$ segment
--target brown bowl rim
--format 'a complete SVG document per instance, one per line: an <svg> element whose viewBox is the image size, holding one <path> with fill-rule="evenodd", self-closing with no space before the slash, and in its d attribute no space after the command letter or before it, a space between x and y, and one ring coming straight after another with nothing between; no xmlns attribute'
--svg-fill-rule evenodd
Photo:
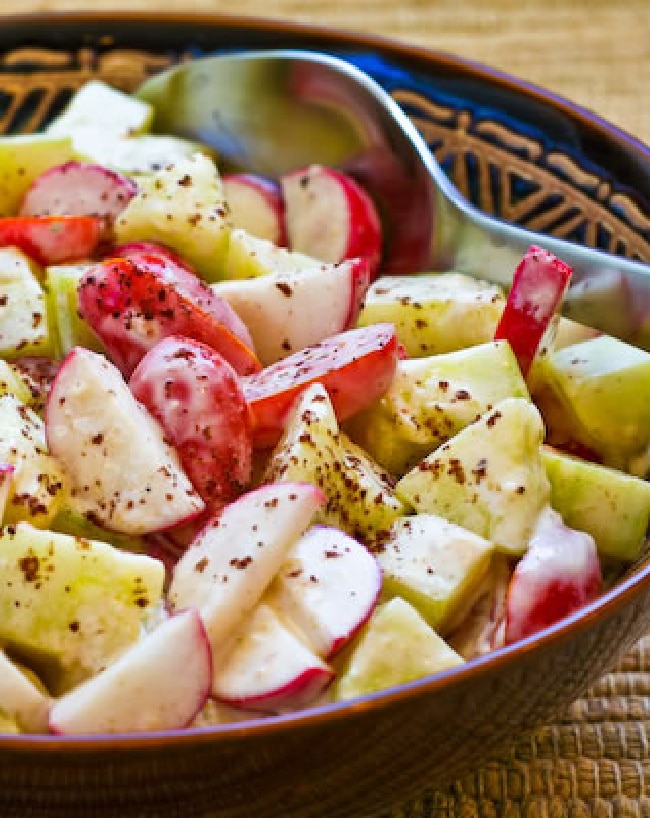
<svg viewBox="0 0 650 818"><path fill-rule="evenodd" d="M511 660L568 640L612 616L641 594L650 580L650 561L646 561L598 598L575 613L531 636L447 671L357 698L284 714L213 726L146 732L60 736L44 734L0 735L0 750L86 753L118 750L141 751L154 748L250 740L258 736L312 726L325 720L338 720L363 711L384 709L407 698L428 696L456 682L480 677L508 664ZM146 11L63 11L56 12L13 14L0 16L0 26L64 26L68 24L128 23L154 25L186 24L256 31L276 31L284 35L317 39L330 47L360 46L388 55L417 59L425 64L435 63L547 104L605 136L622 142L644 162L650 164L650 149L638 139L589 110L537 85L481 63L448 53L374 34L270 17L193 12L158 12L154 21Z"/></svg>

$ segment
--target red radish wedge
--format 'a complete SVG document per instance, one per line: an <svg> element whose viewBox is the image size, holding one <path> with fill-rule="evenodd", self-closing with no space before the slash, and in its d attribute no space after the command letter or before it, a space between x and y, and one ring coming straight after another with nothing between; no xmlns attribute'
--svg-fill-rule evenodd
<svg viewBox="0 0 650 818"><path fill-rule="evenodd" d="M512 284L503 313L495 332L494 340L503 339L509 342L517 358L523 374L527 375L545 333L553 317L557 311L567 290L572 272L571 268L552 254L532 244L515 271Z"/></svg>
<svg viewBox="0 0 650 818"><path fill-rule="evenodd" d="M232 309L196 279L196 286L191 273L147 256L147 261L118 258L104 261L90 268L81 279L78 292L79 312L97 335L115 363L126 376L130 375L141 359L159 340L170 335L181 335L196 339L220 353L240 374L248 374L259 370L261 366L251 348L230 327L243 325ZM216 317L217 312L222 312L225 323ZM182 272L189 278L179 283Z"/></svg>
<svg viewBox="0 0 650 818"><path fill-rule="evenodd" d="M95 216L110 224L124 208L137 192L137 185L132 179L103 166L75 161L71 161L64 164L55 166L47 170L34 181L24 197L20 212L20 216Z"/></svg>
<svg viewBox="0 0 650 818"><path fill-rule="evenodd" d="M211 286L213 290L227 301L244 321L251 333L259 359L266 366L290 354L354 326L365 293L370 283L370 271L366 259L354 259L337 264L327 264L295 271L273 272L254 278L218 282Z"/></svg>
<svg viewBox="0 0 650 818"><path fill-rule="evenodd" d="M325 659L332 657L352 638L371 615L377 603L382 585L381 571L377 560L365 546L338 529L317 525L309 530L292 548L273 585L271 603L280 616L296 626L314 652Z"/></svg>
<svg viewBox="0 0 650 818"><path fill-rule="evenodd" d="M242 624L234 640L235 646L220 668L215 670L213 684L213 694L219 701L233 706L270 713L277 713L296 709L307 705L320 695L334 677L334 671L303 644L280 620L273 610L267 605L262 603L257 606L250 617Z"/></svg>
<svg viewBox="0 0 650 818"><path fill-rule="evenodd" d="M13 246L17 247L41 266L48 266L87 259L93 256L97 249L102 235L103 224L101 219L95 216L64 216L45 217L31 216L0 217L0 247Z"/></svg>
<svg viewBox="0 0 650 818"><path fill-rule="evenodd" d="M172 609L177 610L193 604L198 607L209 634L216 668L233 630L251 612L279 570L290 548L308 527L314 514L326 501L325 495L311 484L286 483L265 486L245 494L214 517L183 555L175 567L168 597Z"/></svg>
<svg viewBox="0 0 650 818"><path fill-rule="evenodd" d="M182 466L199 494L209 507L217 508L232 500L244 490L250 481L252 465L252 448L249 410L236 372L225 359L204 344L179 336L169 336L152 348L139 363L128 382L132 393L162 425L166 438L178 453Z"/></svg>
<svg viewBox="0 0 650 818"><path fill-rule="evenodd" d="M528 550L516 566L509 585L506 604L506 618L505 641L511 643L531 635L567 616L598 596L602 588L602 579L600 565L594 540L589 534L568 528L556 512L548 508L541 516Z"/></svg>
<svg viewBox="0 0 650 818"><path fill-rule="evenodd" d="M328 262L339 262L350 258L365 257L374 276L378 270L381 258L382 242L381 224L375 205L366 191L351 177L338 171L318 165L314 165L285 175L281 180L285 204L288 240L290 248Z"/></svg>
<svg viewBox="0 0 650 818"><path fill-rule="evenodd" d="M167 248L147 243L133 243L117 247L114 255L129 259L138 267L158 277L167 285L174 287L183 297L196 304L216 321L222 324L246 346L252 349L253 343L247 327L232 308L225 301L215 294L185 261Z"/></svg>
<svg viewBox="0 0 650 818"><path fill-rule="evenodd" d="M224 193L229 209L232 223L235 228L240 228L255 236L270 241L277 246L287 246L284 203L279 184L269 179L251 174L230 174L223 177Z"/></svg>
<svg viewBox="0 0 650 818"><path fill-rule="evenodd" d="M72 492L83 512L93 520L108 528L131 534L141 534L164 529L195 517L203 511L204 505L179 464L176 453L168 444L158 423L134 397L117 369L101 355L76 346L62 362L48 397L45 425L49 449L62 465L69 476L73 486Z"/></svg>
<svg viewBox="0 0 650 818"><path fill-rule="evenodd" d="M281 437L287 417L296 399L306 386L315 382L321 382L329 394L339 423L369 406L387 390L393 378L400 352L395 327L391 324L376 324L335 335L288 357L268 367L261 372L243 379L243 388L254 417L254 445L260 448L274 445Z"/></svg>
<svg viewBox="0 0 650 818"><path fill-rule="evenodd" d="M165 621L96 676L76 687L56 702L50 712L50 730L57 735L169 730L188 726L203 707L209 695L212 677L212 664L209 641L199 614L195 609L187 609Z"/></svg>

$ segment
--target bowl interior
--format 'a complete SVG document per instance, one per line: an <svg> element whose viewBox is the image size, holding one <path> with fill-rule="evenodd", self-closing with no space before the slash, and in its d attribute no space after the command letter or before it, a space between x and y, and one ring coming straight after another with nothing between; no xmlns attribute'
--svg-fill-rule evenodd
<svg viewBox="0 0 650 818"><path fill-rule="evenodd" d="M650 263L650 153L636 142L571 104L501 75L446 56L422 52L372 39L264 22L163 17L155 23L137 17L69 17L55 25L44 18L26 18L0 30L0 134L29 133L39 130L66 105L72 94L89 79L98 78L129 92L151 75L179 61L215 51L251 47L300 46L328 51L350 59L384 86L412 118L439 161L464 195L482 210L530 228ZM627 594L648 580L646 551L637 562L620 574ZM617 604L618 590L593 609ZM588 622L589 612L571 620ZM491 657L476 664L496 661Z"/></svg>

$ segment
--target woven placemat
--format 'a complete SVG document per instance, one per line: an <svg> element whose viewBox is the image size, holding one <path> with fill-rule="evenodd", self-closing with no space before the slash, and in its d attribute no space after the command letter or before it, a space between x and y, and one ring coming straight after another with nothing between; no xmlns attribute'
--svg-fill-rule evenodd
<svg viewBox="0 0 650 818"><path fill-rule="evenodd" d="M557 721L519 739L512 748L482 768L467 775L446 790L426 793L424 797L380 818L648 818L650 814L650 635L639 642L614 671L601 679Z"/></svg>

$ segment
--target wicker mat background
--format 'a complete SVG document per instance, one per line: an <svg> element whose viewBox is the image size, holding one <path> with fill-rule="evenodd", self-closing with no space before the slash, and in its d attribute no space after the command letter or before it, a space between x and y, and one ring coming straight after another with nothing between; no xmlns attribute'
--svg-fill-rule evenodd
<svg viewBox="0 0 650 818"><path fill-rule="evenodd" d="M160 9L280 17L373 32L482 61L549 88L593 110L650 145L650 0L462 0L326 0L236 0L142 0L0 0L0 25L3 14L58 10L99 10ZM615 672L605 677L557 722L520 739L503 757L468 776L444 792L428 793L421 799L381 818L641 818L650 818L650 636L643 640Z"/></svg>

